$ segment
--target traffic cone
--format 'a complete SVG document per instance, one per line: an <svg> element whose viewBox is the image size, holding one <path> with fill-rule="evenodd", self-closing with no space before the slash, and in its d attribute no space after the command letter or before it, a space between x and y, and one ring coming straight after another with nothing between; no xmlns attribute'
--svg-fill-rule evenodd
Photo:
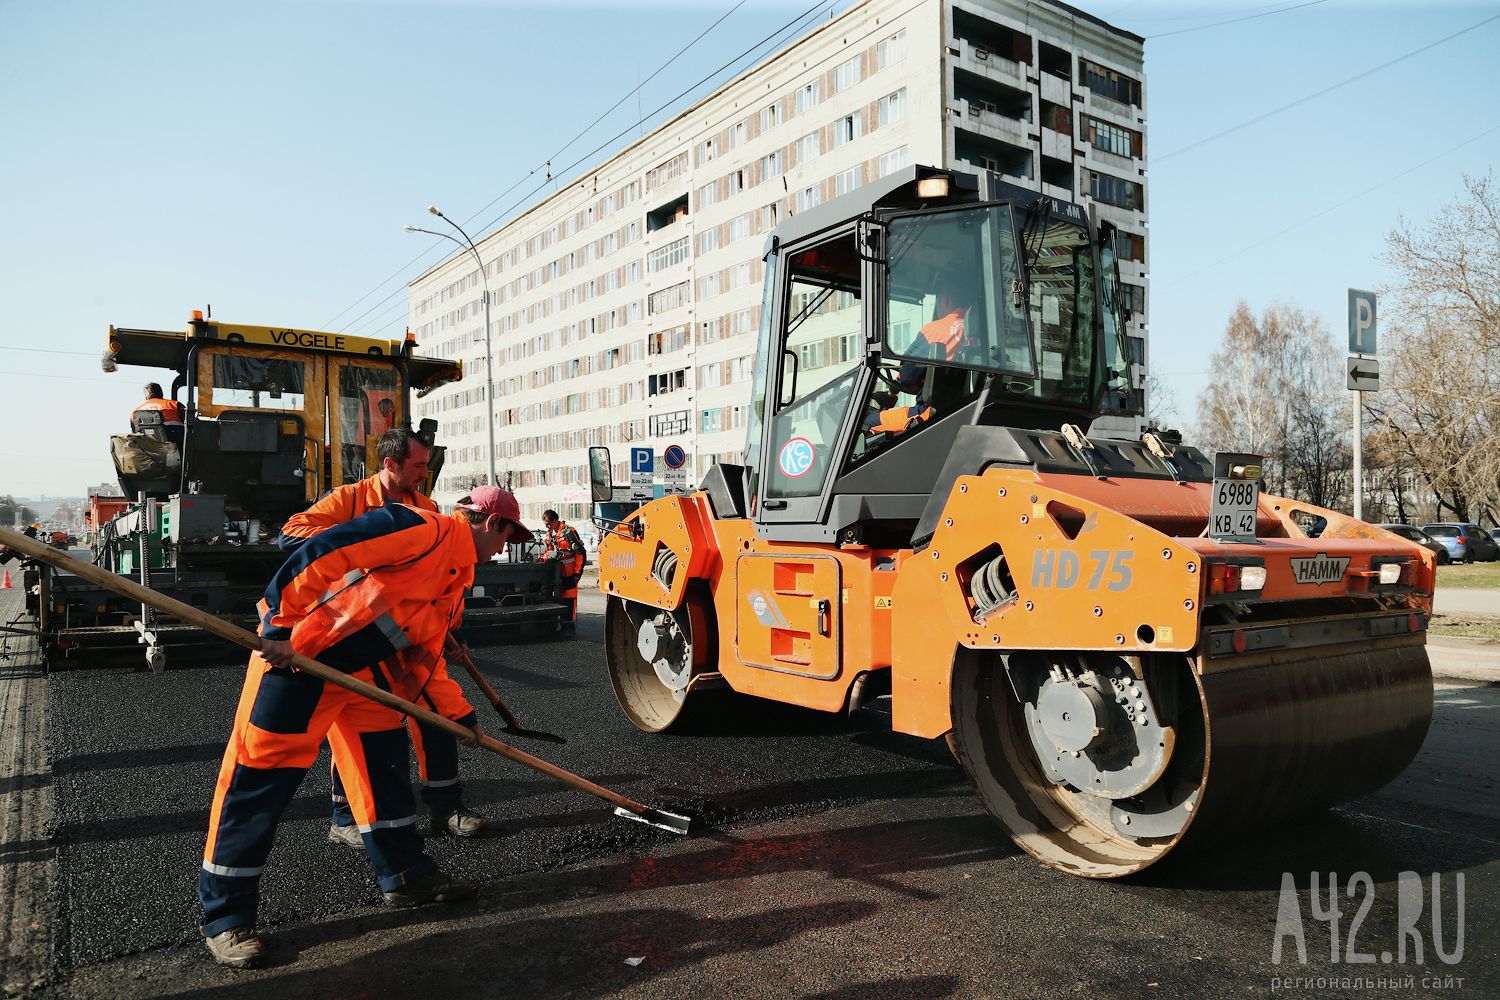
<svg viewBox="0 0 1500 1000"><path fill-rule="evenodd" d="M4 571L3 582L0 582L0 589L13 589L12 586L8 569Z"/></svg>

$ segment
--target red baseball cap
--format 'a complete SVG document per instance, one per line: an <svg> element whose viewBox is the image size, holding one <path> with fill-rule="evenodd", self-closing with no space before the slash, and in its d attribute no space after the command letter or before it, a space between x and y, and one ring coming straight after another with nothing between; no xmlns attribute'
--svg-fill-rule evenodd
<svg viewBox="0 0 1500 1000"><path fill-rule="evenodd" d="M474 488L469 494L459 500L456 507L476 511L489 516L497 516L515 525L515 532L511 537L511 541L522 542L532 541L534 535L520 520L521 515L518 502L511 492L502 488L487 485Z"/></svg>

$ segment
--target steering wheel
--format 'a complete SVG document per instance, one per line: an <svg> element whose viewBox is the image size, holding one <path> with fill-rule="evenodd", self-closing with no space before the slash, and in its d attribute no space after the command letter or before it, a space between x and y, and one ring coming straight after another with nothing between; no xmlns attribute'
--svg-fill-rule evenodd
<svg viewBox="0 0 1500 1000"><path fill-rule="evenodd" d="M899 365L895 370L883 365L876 368L875 372L877 379L890 389L898 393L903 391L899 382Z"/></svg>

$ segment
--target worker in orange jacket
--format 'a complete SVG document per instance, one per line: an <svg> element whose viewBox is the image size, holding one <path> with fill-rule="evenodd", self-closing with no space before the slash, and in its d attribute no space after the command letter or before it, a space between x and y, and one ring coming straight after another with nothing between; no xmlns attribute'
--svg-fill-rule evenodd
<svg viewBox="0 0 1500 1000"><path fill-rule="evenodd" d="M292 552L317 534L393 502L436 513L437 505L420 490L427 477L430 447L405 427L385 432L376 447L380 470L375 476L339 487L284 524L277 545ZM488 824L484 817L463 805L457 742L451 733L407 718L406 723L418 763L422 802L431 811L433 834L472 837L480 835ZM399 693L411 700L418 700L442 716L466 723L475 711L449 673L443 659L423 686ZM363 849L362 842L336 760L331 775L333 807L328 840L355 849Z"/></svg>
<svg viewBox="0 0 1500 1000"><path fill-rule="evenodd" d="M935 318L921 328L918 341L912 351L921 350L933 359L951 363L967 344L966 319L968 308L949 295L943 295L937 305ZM866 433L901 433L929 420L935 415L935 408L928 403L920 401L912 406L887 407L868 415L865 420ZM894 388L901 392L916 395L924 388L930 365L907 359L900 365Z"/></svg>
<svg viewBox="0 0 1500 1000"><path fill-rule="evenodd" d="M560 597L569 607L568 619L562 626L562 631L573 632L576 628L578 588L586 557L584 546L576 530L561 519L555 510L547 509L543 515L546 542L542 561L557 560L561 569Z"/></svg>
<svg viewBox="0 0 1500 1000"><path fill-rule="evenodd" d="M258 963L266 951L255 929L260 880L280 817L327 737L340 771L363 842L388 905L402 907L472 898L477 887L444 877L423 850L408 773L407 731L398 712L290 667L297 652L380 687L400 691L429 682L442 660L442 648L460 612L477 563L494 557L512 538L528 539L513 495L494 487L480 487L464 498L451 516L394 503L322 532L299 547L273 577L260 604L262 646L250 661L214 795L199 881L205 939L216 962L237 967ZM476 743L483 734L475 716L466 720Z"/></svg>
<svg viewBox="0 0 1500 1000"><path fill-rule="evenodd" d="M165 398L160 384L152 382L144 386L145 400L132 411L130 422L132 432L139 432L136 414L143 412L157 412L161 414L166 439L179 445L183 443L184 427L184 410L182 404L175 400Z"/></svg>

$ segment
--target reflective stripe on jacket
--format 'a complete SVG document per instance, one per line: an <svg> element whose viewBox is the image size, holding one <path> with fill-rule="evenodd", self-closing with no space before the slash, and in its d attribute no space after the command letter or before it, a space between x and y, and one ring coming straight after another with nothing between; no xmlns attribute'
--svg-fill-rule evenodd
<svg viewBox="0 0 1500 1000"><path fill-rule="evenodd" d="M348 672L383 662L403 679L403 687L423 684L441 664L445 637L461 620L465 589L472 584L477 556L467 521L461 514L446 515L394 503L321 532L301 545L274 575L259 606L263 637L291 640L296 651Z"/></svg>

